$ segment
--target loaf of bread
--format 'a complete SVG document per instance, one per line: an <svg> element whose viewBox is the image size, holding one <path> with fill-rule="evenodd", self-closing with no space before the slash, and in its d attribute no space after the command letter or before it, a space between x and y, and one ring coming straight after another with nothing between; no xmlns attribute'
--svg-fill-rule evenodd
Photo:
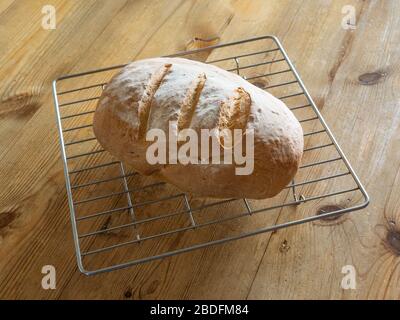
<svg viewBox="0 0 400 320"><path fill-rule="evenodd" d="M133 62L122 69L108 84L100 97L94 117L93 130L100 144L113 155L144 175L154 175L176 186L183 191L202 197L263 199L274 196L290 183L297 171L303 152L303 134L301 126L295 117L283 102L235 74L226 71L215 66L180 58L152 58ZM149 160L149 148L153 148L157 139L166 144L167 162ZM213 136L204 139L212 142L208 145L202 143L202 132L216 133L218 142L217 147L221 153L217 160L213 158ZM198 152L192 149L179 150L189 141L198 145ZM180 161L179 155L190 153L190 161ZM153 128L166 133L165 137L159 136L155 137ZM230 153L233 161L224 161L223 155ZM243 159L245 151L250 155L244 164ZM159 157L162 150L158 148L153 154ZM197 140L188 133L197 133ZM243 160L239 164L240 154ZM235 156L237 148L239 153Z"/></svg>

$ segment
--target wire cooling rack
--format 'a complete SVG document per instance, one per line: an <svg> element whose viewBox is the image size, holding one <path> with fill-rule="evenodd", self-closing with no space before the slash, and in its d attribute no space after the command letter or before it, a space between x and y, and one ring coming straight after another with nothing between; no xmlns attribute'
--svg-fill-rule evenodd
<svg viewBox="0 0 400 320"><path fill-rule="evenodd" d="M120 65L61 77L53 82L53 91L72 227L78 266L81 272L87 275L113 270L197 249L320 219L320 224L345 213L367 207L369 200L368 195L320 113L278 39L272 36L263 36L170 55L205 61L238 74L255 85L268 91L285 102L302 124L305 142L302 164L294 180L275 198L263 200L235 199L200 199L184 193L161 181L139 175L100 147L92 131L92 121L98 98L111 77L126 65Z"/></svg>

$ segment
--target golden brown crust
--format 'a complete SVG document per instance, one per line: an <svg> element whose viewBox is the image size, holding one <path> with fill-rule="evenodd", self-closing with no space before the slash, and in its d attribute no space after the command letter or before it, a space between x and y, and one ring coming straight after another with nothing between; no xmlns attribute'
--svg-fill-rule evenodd
<svg viewBox="0 0 400 320"><path fill-rule="evenodd" d="M182 102L177 122L178 131L185 129L190 127L190 124L197 105L199 101L200 96L203 89L206 81L206 77L205 73L201 73L192 83L183 101Z"/></svg>
<svg viewBox="0 0 400 320"><path fill-rule="evenodd" d="M140 100L138 106L138 117L139 121L138 138L139 140L143 140L146 134L148 125L148 120L153 99L156 92L159 88L164 78L167 74L172 66L173 65L169 63L165 64L154 73L151 77L147 85L143 95Z"/></svg>
<svg viewBox="0 0 400 320"><path fill-rule="evenodd" d="M229 129L240 129L244 130L247 126L249 115L250 115L251 101L250 95L242 88L238 87L235 91L235 95L226 102L224 102L221 104L219 116L218 121L218 130Z"/></svg>

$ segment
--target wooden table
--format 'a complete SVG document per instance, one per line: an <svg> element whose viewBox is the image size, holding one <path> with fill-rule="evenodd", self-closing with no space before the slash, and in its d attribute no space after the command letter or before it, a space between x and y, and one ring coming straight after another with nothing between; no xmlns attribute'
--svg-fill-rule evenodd
<svg viewBox="0 0 400 320"><path fill-rule="evenodd" d="M0 298L70 299L74 298L157 299L169 298L262 299L283 298L348 299L370 298L400 299L400 79L399 74L400 2L396 0L378 1L367 0L303 1L90 1L52 0L51 4L56 8L56 30L42 29L42 9L49 1L1 0L0 5L0 79L1 83L0 126ZM309 90L373 200L366 209L324 225L307 224L181 255L102 275L87 277L79 272L76 265L51 92L51 81L59 75L122 63L137 58L188 49L195 37L227 42L264 34L277 35L294 61ZM57 271L56 290L42 290L42 265L54 265ZM357 276L356 290L341 289L342 269L344 265L354 265ZM347 5L355 7L355 29L342 28L342 8Z"/></svg>

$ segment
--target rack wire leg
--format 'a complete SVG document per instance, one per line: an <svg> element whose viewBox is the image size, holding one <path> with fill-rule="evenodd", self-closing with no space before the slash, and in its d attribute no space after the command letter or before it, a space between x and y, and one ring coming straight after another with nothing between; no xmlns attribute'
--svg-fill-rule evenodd
<svg viewBox="0 0 400 320"><path fill-rule="evenodd" d="M299 197L296 193L295 183L295 179L292 180L292 185L291 187L294 200L296 203L294 204L298 205L304 201L305 201L305 199L304 194L303 196L301 193Z"/></svg>
<svg viewBox="0 0 400 320"><path fill-rule="evenodd" d="M130 207L129 211L132 221L133 222L137 221L136 220L135 214L133 208L131 196L129 190L127 181L124 167L122 163L123 162L119 162L121 175L123 176L123 185L125 193L127 198L128 206ZM133 227L136 237L137 240L140 240L140 235L137 227L135 223L133 226Z"/></svg>

